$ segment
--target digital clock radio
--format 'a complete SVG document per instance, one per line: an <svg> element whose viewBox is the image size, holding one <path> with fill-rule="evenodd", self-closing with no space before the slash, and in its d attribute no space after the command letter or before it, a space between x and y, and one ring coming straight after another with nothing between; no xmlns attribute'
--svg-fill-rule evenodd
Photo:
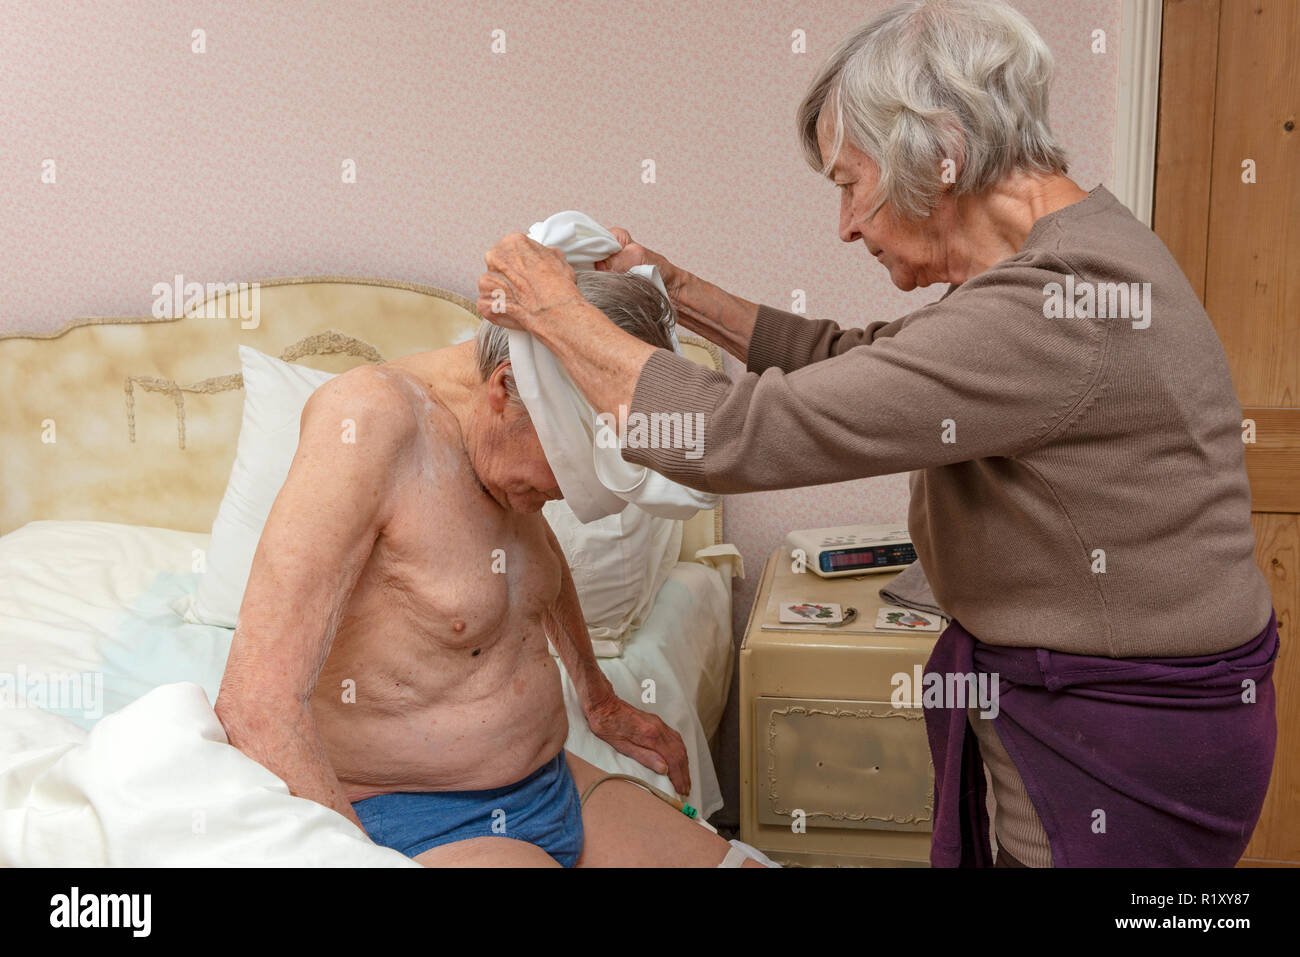
<svg viewBox="0 0 1300 957"><path fill-rule="evenodd" d="M801 551L807 568L820 576L829 578L899 570L916 561L917 557L905 524L854 525L793 531L786 536L785 546L794 558L798 558L797 551Z"/></svg>

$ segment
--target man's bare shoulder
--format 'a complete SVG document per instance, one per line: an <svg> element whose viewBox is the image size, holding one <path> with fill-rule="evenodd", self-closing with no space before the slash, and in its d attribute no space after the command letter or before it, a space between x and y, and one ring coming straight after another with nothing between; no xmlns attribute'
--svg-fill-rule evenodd
<svg viewBox="0 0 1300 957"><path fill-rule="evenodd" d="M418 426L416 402L407 373L381 366L359 366L328 381L313 393L304 407L300 427L299 445L350 443L364 448L373 465L392 464L392 459L409 448Z"/></svg>
<svg viewBox="0 0 1300 957"><path fill-rule="evenodd" d="M364 438L372 454L383 459L390 455L408 455L429 443L457 448L463 444L459 424L450 409L435 397L417 376L395 365L360 366L344 373L324 384L313 393L303 413L300 443L309 439L309 432L316 440L338 442L340 434L350 431L358 444Z"/></svg>

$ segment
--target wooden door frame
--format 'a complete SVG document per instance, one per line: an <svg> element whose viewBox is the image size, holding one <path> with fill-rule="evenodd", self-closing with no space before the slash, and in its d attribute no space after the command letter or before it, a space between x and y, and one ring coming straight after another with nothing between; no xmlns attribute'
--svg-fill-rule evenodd
<svg viewBox="0 0 1300 957"><path fill-rule="evenodd" d="M1240 0L1163 0L1160 77L1164 108L1158 114L1154 202L1151 226L1172 253L1227 344L1250 361L1232 371L1242 404L1245 465L1251 483L1255 557L1269 582L1277 613L1281 646L1273 672L1278 728L1278 748L1269 790L1256 830L1241 862L1242 866L1300 865L1300 762L1295 744L1300 738L1300 663L1290 646L1300 595L1293 571L1300 553L1300 492L1295 477L1300 471L1300 410L1291 402L1276 406L1289 385L1260 379L1260 357L1240 350L1245 313L1225 308L1224 266L1211 256L1237 253L1238 247L1225 240L1224 196L1241 172L1232 166L1241 160L1225 146L1239 139L1251 143L1250 156L1257 156L1262 143L1275 177L1279 167L1295 171L1282 140L1271 141L1256 115L1241 119L1240 107L1249 100L1252 77L1242 73L1250 51L1272 41L1252 17L1284 7L1276 0L1237 5ZM1263 266L1264 273L1249 276L1258 290L1260 275L1286 289L1286 259ZM1286 334L1289 327L1272 313L1257 317L1262 326ZM1256 208L1242 208L1236 223L1262 218Z"/></svg>
<svg viewBox="0 0 1300 957"><path fill-rule="evenodd" d="M1120 58L1114 146L1113 150L1114 174L1112 191L1146 226L1151 227L1156 167L1156 138L1158 118L1162 17L1162 0L1121 0Z"/></svg>

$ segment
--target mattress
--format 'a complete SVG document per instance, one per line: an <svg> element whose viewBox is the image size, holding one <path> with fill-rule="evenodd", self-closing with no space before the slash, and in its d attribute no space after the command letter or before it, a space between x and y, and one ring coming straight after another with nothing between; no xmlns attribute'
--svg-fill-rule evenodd
<svg viewBox="0 0 1300 957"><path fill-rule="evenodd" d="M34 522L0 538L0 863L25 865L122 864L406 864L405 857L371 844L351 822L325 807L290 795L281 780L228 745L212 710L233 632L224 628L188 623L177 613L198 586L208 535L100 522ZM692 789L689 800L707 818L723 804L707 743L721 719L731 674L730 574L704 564L682 562L674 568L622 657L598 660L622 698L660 717L681 734L690 758ZM591 735L561 668L570 727L566 748L606 771L633 774L671 793L671 783Z"/></svg>

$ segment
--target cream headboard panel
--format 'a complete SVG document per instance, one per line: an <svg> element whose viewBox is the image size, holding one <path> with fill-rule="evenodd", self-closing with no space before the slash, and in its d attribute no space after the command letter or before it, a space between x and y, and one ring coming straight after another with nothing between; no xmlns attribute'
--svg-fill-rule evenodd
<svg viewBox="0 0 1300 957"><path fill-rule="evenodd" d="M431 286L345 277L306 277L258 282L258 323L243 329L234 295L216 294L178 320L141 317L76 319L58 333L0 335L0 367L4 374L4 414L0 419L1 535L36 519L95 520L208 532L231 472L242 415L242 383L237 348L241 344L331 373L461 342L473 335L480 321L473 301ZM686 524L681 555L688 560L699 547L721 542L721 508L698 514ZM722 369L719 349L696 336L681 336L684 353L699 364Z"/></svg>

